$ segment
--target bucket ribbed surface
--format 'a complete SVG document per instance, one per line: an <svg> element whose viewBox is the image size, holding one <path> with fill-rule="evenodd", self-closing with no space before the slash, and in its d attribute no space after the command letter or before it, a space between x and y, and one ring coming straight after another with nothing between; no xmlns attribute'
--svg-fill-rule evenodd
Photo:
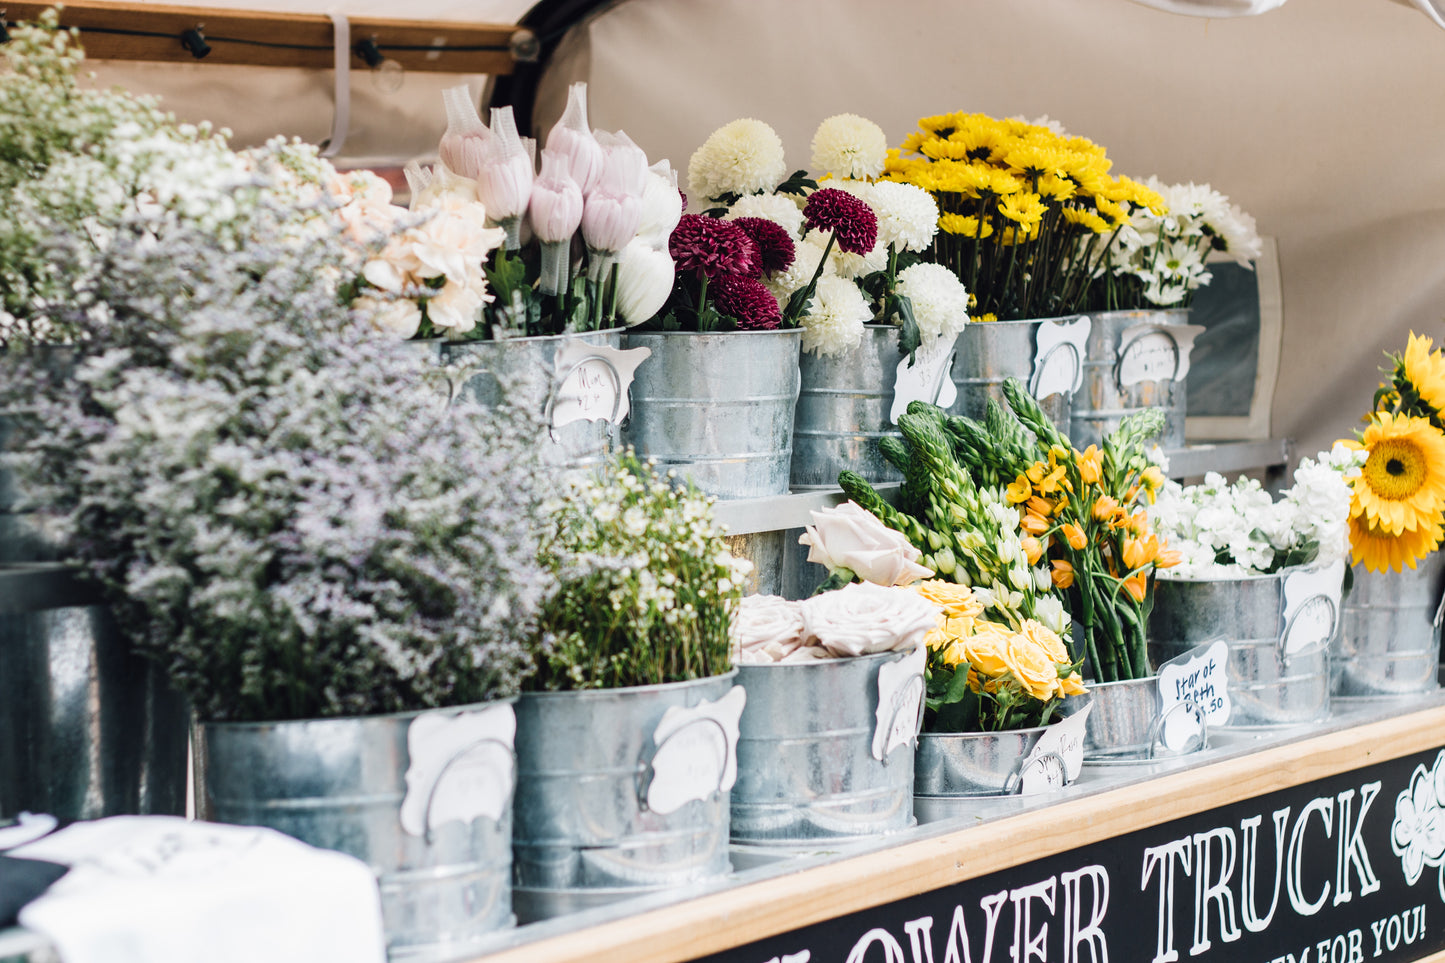
<svg viewBox="0 0 1445 963"><path fill-rule="evenodd" d="M1037 338L1040 327L1048 320L1069 320L1069 318L970 323L960 335L951 374L958 393L949 413L982 420L986 411L987 402L991 397L1008 410L1001 386L1009 378L1017 378L1029 386L1034 373ZM1059 430L1068 434L1074 397L1068 393L1054 393L1038 400L1043 411Z"/></svg>
<svg viewBox="0 0 1445 963"><path fill-rule="evenodd" d="M1156 407L1164 409L1167 423L1157 443L1167 449L1182 448L1185 443L1186 389L1185 379L1168 378L1124 384L1121 379L1121 354L1153 348L1173 352L1177 363L1179 349L1168 332L1169 328L1188 324L1188 309L1164 310L1109 311L1090 314L1091 328L1087 343L1082 386L1073 399L1072 420L1068 433L1074 446L1081 450L1091 444L1102 445L1103 438L1116 429L1127 416L1147 408ZM1148 330L1125 339L1126 332L1140 325L1148 326Z"/></svg>
<svg viewBox="0 0 1445 963"><path fill-rule="evenodd" d="M1343 696L1371 696L1413 693L1437 689L1436 674L1439 661L1440 630L1435 621L1445 587L1445 555L1437 551L1410 568L1397 572L1371 572L1358 565L1353 570L1353 586L1343 605L1343 626L1331 652L1334 693Z"/></svg>

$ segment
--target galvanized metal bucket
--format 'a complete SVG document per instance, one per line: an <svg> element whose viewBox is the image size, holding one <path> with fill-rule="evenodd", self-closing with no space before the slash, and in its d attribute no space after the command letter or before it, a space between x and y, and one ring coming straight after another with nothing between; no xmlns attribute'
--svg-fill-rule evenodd
<svg viewBox="0 0 1445 963"><path fill-rule="evenodd" d="M745 844L776 845L864 838L905 829L913 824L914 737L877 757L873 746L879 725L880 673L887 666L900 664L914 654L888 653L794 664L740 665L739 681L749 693L738 744L738 778L732 798L732 840ZM917 676L916 703L905 699L901 703L912 716L906 720L885 718L881 724L906 723L916 737L922 709L922 674Z"/></svg>
<svg viewBox="0 0 1445 963"><path fill-rule="evenodd" d="M578 420L559 425L552 424L552 411L557 389L570 372L558 369L558 355L570 346L580 344L596 347L621 348L622 329L606 331L485 341L454 342L441 340L402 343L398 349L413 351L427 363L445 367L448 379L447 390L451 398L465 398L484 407L498 406L509 392L543 415L548 423L552 445L549 451L561 465L571 468L588 468L601 464L616 445L621 418L620 409L626 386L615 368L610 373L617 383L607 386L616 400L610 419Z"/></svg>
<svg viewBox="0 0 1445 963"><path fill-rule="evenodd" d="M77 582L68 569L56 563L0 567L0 819L26 811L51 813L63 822L126 814L185 814L188 713L184 701L170 689L159 669L133 652L94 590Z"/></svg>
<svg viewBox="0 0 1445 963"><path fill-rule="evenodd" d="M1073 345L1044 346L1044 357L1039 356L1039 334L1045 323L1075 321L1083 316L1075 315L1061 318L970 323L960 335L951 372L958 396L948 410L953 414L982 419L989 398L1006 405L1001 386L1009 378L1019 378L1037 398L1040 385L1036 377L1048 364L1080 365L1083 359ZM1073 404L1073 391L1059 391L1038 399L1045 413L1060 431L1068 434Z"/></svg>
<svg viewBox="0 0 1445 963"><path fill-rule="evenodd" d="M1298 651L1288 652L1288 624L1285 618L1284 586L1290 570L1273 574L1234 579L1192 580L1162 577L1157 580L1149 629L1151 655L1160 663L1173 659L1204 643L1220 640L1227 642L1226 686L1232 705L1230 727L1273 726L1301 724L1328 717L1330 709L1330 672L1327 640Z"/></svg>
<svg viewBox="0 0 1445 963"><path fill-rule="evenodd" d="M515 762L507 739L440 736L447 750L436 761L413 757L408 736L419 718L442 725L493 709L511 713L509 704L496 703L423 713L265 723L206 723L196 726L195 744L197 816L212 821L273 828L314 846L343 852L367 862L377 874L389 955L393 959L443 959L466 955L490 932L513 924L510 899L511 855L511 784ZM480 814L476 795L467 798L468 784L483 780L504 803L494 815Z"/></svg>
<svg viewBox="0 0 1445 963"><path fill-rule="evenodd" d="M1201 751L1208 746L1208 733L1203 708L1186 701L1176 702L1166 711L1157 675L1140 679L1088 684L1092 708L1086 724L1084 751L1085 760L1091 762L1122 762L1146 760ZM1166 743L1165 729L1177 715L1190 726L1184 745L1171 747Z"/></svg>
<svg viewBox="0 0 1445 963"><path fill-rule="evenodd" d="M725 697L734 685L735 672L687 682L613 689L525 693L518 700L518 783L514 835L514 900L520 920L529 922L655 890L723 876L728 873L728 792L719 790L665 814L648 809L646 788L659 747L653 739L660 722L671 707L690 708Z"/></svg>
<svg viewBox="0 0 1445 963"><path fill-rule="evenodd" d="M1103 438L1119 426L1125 417L1144 408L1159 407L1165 410L1166 425L1157 443L1168 450L1185 445L1186 383L1189 355L1196 327L1188 325L1189 309L1157 309L1153 310L1109 311L1092 314L1081 390L1074 398L1071 427L1068 432L1075 448L1082 449L1091 444L1102 445Z"/></svg>
<svg viewBox="0 0 1445 963"><path fill-rule="evenodd" d="M1412 568L1397 572L1369 572L1361 566L1354 567L1352 588L1343 605L1342 630L1331 645L1332 692L1339 696L1375 696L1414 693L1437 689L1436 670L1439 660L1442 614L1445 610L1445 553L1436 551Z"/></svg>
<svg viewBox="0 0 1445 963"><path fill-rule="evenodd" d="M804 352L800 359L801 383L794 424L791 482L793 490L836 488L841 470L852 470L873 483L902 481L902 474L882 456L877 441L888 436L901 438L891 419L899 363L905 357L899 353L899 327L889 324L867 324L860 344L848 353L832 356ZM929 398L937 400L949 368L939 370Z"/></svg>
<svg viewBox="0 0 1445 963"><path fill-rule="evenodd" d="M921 732L915 759L915 780L914 793L916 797L969 797L1011 795L1019 793L1023 787L1022 765L1049 727L1043 726L1000 732ZM1088 696L1066 699L1060 708L1063 716L1072 715L1090 701ZM1061 766L1064 761L1055 754Z"/></svg>
<svg viewBox="0 0 1445 963"><path fill-rule="evenodd" d="M627 332L625 340L628 347L649 347L653 357L638 371L632 387L631 413L622 438L643 456L656 459L660 469L675 468L705 492L721 498L756 497L788 493L792 457L794 416L800 385L799 363L802 329L716 333L674 332Z"/></svg>

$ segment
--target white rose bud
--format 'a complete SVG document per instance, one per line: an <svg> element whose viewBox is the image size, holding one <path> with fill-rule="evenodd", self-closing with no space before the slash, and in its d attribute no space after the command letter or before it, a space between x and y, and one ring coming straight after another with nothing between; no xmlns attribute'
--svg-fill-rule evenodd
<svg viewBox="0 0 1445 963"><path fill-rule="evenodd" d="M811 512L814 522L799 539L799 544L810 546L808 561L823 564L831 571L846 567L863 580L885 586L906 585L920 579L932 577L934 572L916 562L923 554L901 534L889 528L859 505L850 501L834 508Z"/></svg>

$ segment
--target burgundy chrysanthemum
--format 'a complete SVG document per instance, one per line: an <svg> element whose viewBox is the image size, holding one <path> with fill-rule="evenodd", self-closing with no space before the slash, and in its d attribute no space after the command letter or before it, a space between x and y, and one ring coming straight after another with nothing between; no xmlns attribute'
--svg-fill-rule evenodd
<svg viewBox="0 0 1445 963"><path fill-rule="evenodd" d="M713 279L727 275L754 276L757 272L757 246L747 233L733 223L702 215L689 214L681 217L669 240L669 251L675 262L678 273L696 272Z"/></svg>
<svg viewBox="0 0 1445 963"><path fill-rule="evenodd" d="M756 245L759 253L759 276L776 274L787 270L793 263L795 256L795 244L787 229L772 220L756 217L742 217L731 221L747 233Z"/></svg>
<svg viewBox="0 0 1445 963"><path fill-rule="evenodd" d="M837 231L837 247L842 251L861 255L869 253L877 242L877 217L866 202L844 191L827 187L810 195L803 211L807 227L827 232Z"/></svg>
<svg viewBox="0 0 1445 963"><path fill-rule="evenodd" d="M781 323L781 312L777 300L762 283L754 278L731 275L723 275L710 282L708 292L720 314L734 319L740 330L762 330L779 328Z"/></svg>

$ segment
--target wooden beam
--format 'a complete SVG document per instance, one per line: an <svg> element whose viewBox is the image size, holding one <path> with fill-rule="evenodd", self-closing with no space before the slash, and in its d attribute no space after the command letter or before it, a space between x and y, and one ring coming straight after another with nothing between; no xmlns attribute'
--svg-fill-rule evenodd
<svg viewBox="0 0 1445 963"><path fill-rule="evenodd" d="M63 26L79 28L88 59L190 63L198 61L181 43L182 33L199 27L211 51L200 61L206 63L318 69L333 68L333 22L323 14L303 14L83 0L66 3L59 16ZM382 54L408 71L507 74L515 67L510 45L520 28L509 25L357 17L350 20L353 69L366 70L368 66L355 51L355 44L372 38ZM34 21L51 3L13 2L0 2L6 22Z"/></svg>

